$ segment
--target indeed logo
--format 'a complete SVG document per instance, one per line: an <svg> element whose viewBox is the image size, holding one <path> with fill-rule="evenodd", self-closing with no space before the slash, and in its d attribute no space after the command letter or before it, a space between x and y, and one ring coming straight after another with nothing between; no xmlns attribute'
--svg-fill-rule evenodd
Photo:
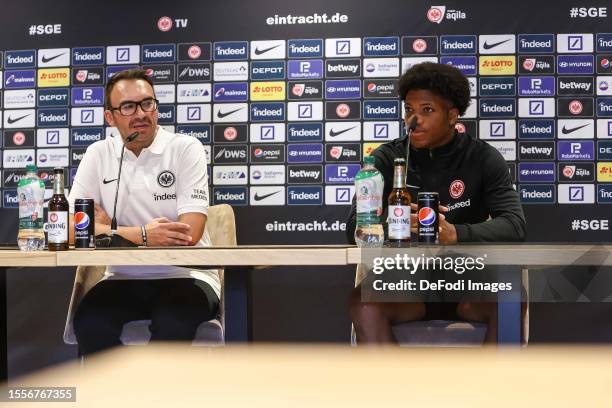
<svg viewBox="0 0 612 408"><path fill-rule="evenodd" d="M247 191L246 187L215 187L213 193L214 204L219 204L224 203L234 205L247 205Z"/></svg>
<svg viewBox="0 0 612 408"><path fill-rule="evenodd" d="M323 196L322 187L295 187L289 186L287 192L287 205L318 205L322 204L323 200Z"/></svg>
<svg viewBox="0 0 612 408"><path fill-rule="evenodd" d="M396 37L365 37L364 40L364 45L363 49L364 53L364 56L394 56L399 55L399 39Z"/></svg>
<svg viewBox="0 0 612 408"><path fill-rule="evenodd" d="M364 101L364 119L395 119L399 118L399 107L396 101Z"/></svg>
<svg viewBox="0 0 612 408"><path fill-rule="evenodd" d="M533 203L550 204L555 202L555 196L554 192L555 186L547 184L545 185L521 185L519 190L522 203Z"/></svg>
<svg viewBox="0 0 612 408"><path fill-rule="evenodd" d="M530 139L538 139L542 138L551 139L555 137L555 125L554 120L523 120L519 122L519 138Z"/></svg>
<svg viewBox="0 0 612 408"><path fill-rule="evenodd" d="M319 39L308 39L304 40L288 40L288 58L301 58L305 57L307 58L322 57L323 53L323 41Z"/></svg>
<svg viewBox="0 0 612 408"><path fill-rule="evenodd" d="M441 36L440 47L442 54L470 54L476 52L476 36Z"/></svg>
<svg viewBox="0 0 612 408"><path fill-rule="evenodd" d="M323 135L322 124L296 124L290 123L287 127L288 141L291 142L316 141L321 141Z"/></svg>
<svg viewBox="0 0 612 408"><path fill-rule="evenodd" d="M51 112L39 111L38 118L39 123L43 124L58 123L68 123L68 114L67 110L62 113Z"/></svg>
<svg viewBox="0 0 612 408"><path fill-rule="evenodd" d="M240 41L238 42L219 42L215 43L214 48L214 59L219 60L235 60L246 59L248 55L248 42L244 41Z"/></svg>
<svg viewBox="0 0 612 408"><path fill-rule="evenodd" d="M143 62L173 62L175 59L175 48L174 44L166 44L164 45L144 45L142 52L142 58Z"/></svg>
<svg viewBox="0 0 612 408"><path fill-rule="evenodd" d="M514 116L515 112L515 99L481 99L480 104L480 112L481 116L486 117Z"/></svg>
<svg viewBox="0 0 612 408"><path fill-rule="evenodd" d="M546 53L550 53L554 52L554 34L528 34L526 35L519 35L519 39L518 43L519 53L542 52Z"/></svg>
<svg viewBox="0 0 612 408"><path fill-rule="evenodd" d="M72 65L102 65L104 62L104 48L100 47L74 48L72 54Z"/></svg>
<svg viewBox="0 0 612 408"><path fill-rule="evenodd" d="M269 104L251 104L251 120L255 121L260 120L284 120L285 114L285 110L284 103L271 103Z"/></svg>
<svg viewBox="0 0 612 408"><path fill-rule="evenodd" d="M5 55L5 64L6 68L15 68L34 67L36 63L35 52L34 50L29 51L7 51Z"/></svg>

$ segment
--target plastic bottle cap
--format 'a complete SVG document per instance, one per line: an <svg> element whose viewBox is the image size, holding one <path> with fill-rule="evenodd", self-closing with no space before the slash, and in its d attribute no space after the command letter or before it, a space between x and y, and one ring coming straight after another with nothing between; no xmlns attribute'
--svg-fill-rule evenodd
<svg viewBox="0 0 612 408"><path fill-rule="evenodd" d="M375 158L372 156L366 156L364 159L364 163L373 165L375 162Z"/></svg>
<svg viewBox="0 0 612 408"><path fill-rule="evenodd" d="M32 164L28 164L27 166L26 164L26 171L29 172L36 172L37 170L36 166Z"/></svg>

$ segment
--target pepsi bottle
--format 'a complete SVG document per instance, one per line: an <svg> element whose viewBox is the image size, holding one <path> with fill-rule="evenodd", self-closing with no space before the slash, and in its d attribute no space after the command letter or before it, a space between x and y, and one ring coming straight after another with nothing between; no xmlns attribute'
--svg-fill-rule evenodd
<svg viewBox="0 0 612 408"><path fill-rule="evenodd" d="M402 158L396 158L394 161L394 175L393 188L388 198L388 225L389 247L410 247L411 232L410 225L411 202L412 198L406 187L406 161Z"/></svg>

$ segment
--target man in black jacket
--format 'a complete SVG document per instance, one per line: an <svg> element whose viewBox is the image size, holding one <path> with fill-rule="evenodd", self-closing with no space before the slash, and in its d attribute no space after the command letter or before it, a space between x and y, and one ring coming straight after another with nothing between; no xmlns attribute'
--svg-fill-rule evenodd
<svg viewBox="0 0 612 408"><path fill-rule="evenodd" d="M507 242L524 240L526 228L524 215L516 192L513 188L506 163L500 153L487 143L455 130L458 118L465 113L470 101L469 83L457 68L442 64L424 63L412 67L399 79L399 95L405 105L406 123L417 117L416 127L411 136L407 180L408 189L413 199L412 231L416 233L416 198L419 191L438 192L440 197L439 244L448 245L467 242ZM382 343L395 342L390 326L397 323L425 319L455 319L484 322L488 325L486 342L497 342L497 304L490 302L469 302L434 304L399 302L362 302L359 285L351 294L349 308L359 342ZM406 157L407 138L401 138L382 145L373 152L376 167L384 176L383 209L387 208L387 198L391 192L393 179L393 159ZM356 215L355 201L353 201L347 224L348 242L354 242Z"/></svg>

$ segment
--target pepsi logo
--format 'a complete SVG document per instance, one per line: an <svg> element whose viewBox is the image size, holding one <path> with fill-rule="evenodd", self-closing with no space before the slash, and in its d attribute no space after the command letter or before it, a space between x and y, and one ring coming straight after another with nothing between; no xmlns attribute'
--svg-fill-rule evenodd
<svg viewBox="0 0 612 408"><path fill-rule="evenodd" d="M375 92L377 88L376 84L374 83L369 83L367 86L368 93L369 92Z"/></svg>
<svg viewBox="0 0 612 408"><path fill-rule="evenodd" d="M610 65L610 61L608 59L604 58L603 58L600 63L601 67L607 69Z"/></svg>
<svg viewBox="0 0 612 408"><path fill-rule="evenodd" d="M258 158L263 156L263 150L260 148L256 148L253 153L256 156L254 157L258 157Z"/></svg>
<svg viewBox="0 0 612 408"><path fill-rule="evenodd" d="M172 19L169 17L165 16L158 18L157 26L160 31L165 32L169 31L172 29L173 23Z"/></svg>
<svg viewBox="0 0 612 408"><path fill-rule="evenodd" d="M424 226L429 226L435 223L437 216L435 210L429 207L422 207L418 212L418 219L420 224Z"/></svg>
<svg viewBox="0 0 612 408"><path fill-rule="evenodd" d="M459 180L454 180L450 185L449 189L449 193L452 198L457 199L461 197L464 192L465 188L463 181Z"/></svg>
<svg viewBox="0 0 612 408"><path fill-rule="evenodd" d="M396 207L394 210L394 216L397 217L402 217L404 213L404 210L400 207Z"/></svg>
<svg viewBox="0 0 612 408"><path fill-rule="evenodd" d="M231 141L235 140L238 135L236 128L232 127L227 127L224 131L223 135L226 140Z"/></svg>
<svg viewBox="0 0 612 408"><path fill-rule="evenodd" d="M339 104L336 108L336 113L339 117L344 118L348 117L350 114L350 108L347 104L341 103L343 104Z"/></svg>
<svg viewBox="0 0 612 408"><path fill-rule="evenodd" d="M57 222L58 218L57 214L55 213L51 213L49 216L49 220L53 223Z"/></svg>
<svg viewBox="0 0 612 408"><path fill-rule="evenodd" d="M146 70L146 75L150 77L153 75L153 69L149 68L147 69Z"/></svg>
<svg viewBox="0 0 612 408"><path fill-rule="evenodd" d="M193 45L189 47L188 52L188 56L192 59L196 59L200 57L202 53L201 48L197 45Z"/></svg>
<svg viewBox="0 0 612 408"><path fill-rule="evenodd" d="M81 212L76 212L74 215L74 224L76 229L79 230L83 230L89 227L90 221L90 219L88 215L84 212L79 211Z"/></svg>
<svg viewBox="0 0 612 408"><path fill-rule="evenodd" d="M583 109L583 106L581 102L577 100L574 100L570 102L569 106L569 110L571 114L577 115L581 113Z"/></svg>
<svg viewBox="0 0 612 408"><path fill-rule="evenodd" d="M49 173L43 172L42 171L39 175L39 177L42 181L46 181L50 179L50 177Z"/></svg>
<svg viewBox="0 0 612 408"><path fill-rule="evenodd" d="M427 48L427 44L425 40L421 39L415 39L412 44L412 48L415 52L420 53L424 52Z"/></svg>

